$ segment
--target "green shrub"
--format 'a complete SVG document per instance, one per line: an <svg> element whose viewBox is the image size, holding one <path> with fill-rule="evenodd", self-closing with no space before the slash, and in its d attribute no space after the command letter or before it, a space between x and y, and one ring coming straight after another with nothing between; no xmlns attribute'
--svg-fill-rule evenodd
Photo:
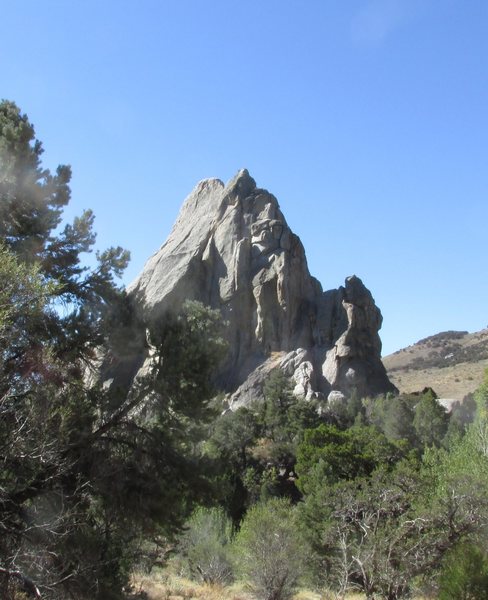
<svg viewBox="0 0 488 600"><path fill-rule="evenodd" d="M236 565L244 579L248 582L254 594L262 600L286 600L292 596L305 569L305 562L309 553L298 526L295 511L287 499L273 498L266 502L255 505L249 510L236 537L235 552Z"/></svg>
<svg viewBox="0 0 488 600"><path fill-rule="evenodd" d="M488 599L488 556L479 548L472 544L461 544L455 548L447 555L439 581L439 600L484 600Z"/></svg>
<svg viewBox="0 0 488 600"><path fill-rule="evenodd" d="M206 583L215 583L226 584L231 582L233 578L231 557L230 559L232 535L232 522L223 509L219 508L204 508L200 507L194 512L187 525L187 529L180 543L180 549L184 557L191 577Z"/></svg>

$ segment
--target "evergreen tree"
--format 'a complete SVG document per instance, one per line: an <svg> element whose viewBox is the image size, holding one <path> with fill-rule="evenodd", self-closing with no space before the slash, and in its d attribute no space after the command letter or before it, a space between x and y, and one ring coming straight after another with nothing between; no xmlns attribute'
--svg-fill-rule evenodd
<svg viewBox="0 0 488 600"><path fill-rule="evenodd" d="M69 167L59 167L55 176L41 166L42 148L27 117L11 102L0 103L0 259L0 567L0 596L9 600L20 590L39 589L43 598L118 599L127 591L131 566L138 557L142 537L170 536L180 527L204 484L198 467L196 451L201 428L194 420L209 417L208 398L214 392L209 384L210 375L222 351L222 342L216 331L219 315L198 305L190 305L156 329L152 327L153 363L146 376L128 391L87 385L84 374L95 350L103 352L105 343L119 343L130 329L132 313L124 295L115 283L129 256L119 247L98 254L98 265L92 269L82 266L82 255L94 246L93 215L88 212L56 234L69 196ZM117 327L118 315L124 316L124 333L112 331L110 325ZM110 312L116 304L117 318Z"/></svg>
<svg viewBox="0 0 488 600"><path fill-rule="evenodd" d="M88 210L68 224L58 233L64 208L70 200L71 167L64 165L58 166L55 175L41 165L41 157L43 152L42 143L36 139L34 127L14 103L4 100L0 104L0 238L7 247L24 262L38 265L41 273L47 280L56 282L54 297L63 308L64 318L59 313L45 325L50 327L50 336L55 339L58 355L70 359L79 357L102 341L103 333L101 329L102 320L106 315L108 305L120 295L114 283L116 277L121 275L129 260L129 253L120 247L112 248L97 253L98 265L94 270L82 265L82 254L92 251L96 236L93 230L94 218L92 211Z"/></svg>
<svg viewBox="0 0 488 600"><path fill-rule="evenodd" d="M0 105L0 234L6 244L23 259L30 260L43 257L50 243L51 234L61 222L62 210L68 203L70 196L69 182L71 177L70 167L63 165L59 166L55 176L41 166L42 144L35 137L34 128L26 116L21 114L14 102L2 101ZM82 233L82 228L77 226L76 230L80 235L79 241L91 242L86 230Z"/></svg>
<svg viewBox="0 0 488 600"><path fill-rule="evenodd" d="M307 494L320 487L333 485L344 480L352 480L358 477L370 475L374 470L380 467L390 468L407 453L403 443L392 443L380 432L375 427L355 426L345 431L341 431L333 425L323 424L316 428L305 431L304 439L298 448L296 469L299 478L298 485L301 491Z"/></svg>
<svg viewBox="0 0 488 600"><path fill-rule="evenodd" d="M421 444L425 447L435 446L439 447L442 443L447 431L449 419L445 409L437 400L432 393L427 392L422 394L415 408L413 423L417 437Z"/></svg>

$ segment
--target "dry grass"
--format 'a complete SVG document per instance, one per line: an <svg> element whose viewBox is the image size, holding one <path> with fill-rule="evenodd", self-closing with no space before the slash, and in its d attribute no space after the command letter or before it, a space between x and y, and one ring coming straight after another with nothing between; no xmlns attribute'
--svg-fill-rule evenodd
<svg viewBox="0 0 488 600"><path fill-rule="evenodd" d="M202 584L180 577L169 575L163 572L148 575L136 574L133 579L133 584L136 592L144 592L149 600L252 600L252 596L244 590L243 586L235 585L226 587L219 585Z"/></svg>
<svg viewBox="0 0 488 600"><path fill-rule="evenodd" d="M388 376L391 382L403 393L409 393L422 390L426 387L432 387L440 398L461 400L469 393L473 392L480 386L483 381L484 372L488 367L488 360L484 360L477 363L462 363L440 369L432 368L416 370L402 371L388 371Z"/></svg>
<svg viewBox="0 0 488 600"><path fill-rule="evenodd" d="M440 398L460 400L479 387L483 380L484 371L488 366L488 360L485 355L488 348L488 329L463 336L450 338L446 334L445 339L441 342L432 338L424 340L383 358L383 361L390 379L402 393L409 393L421 390L426 387L432 387ZM445 352L450 359L450 364L444 366L442 359ZM438 357L433 361L439 363L434 366L431 359L432 355ZM426 361L425 366L419 365L419 361Z"/></svg>
<svg viewBox="0 0 488 600"><path fill-rule="evenodd" d="M217 585L201 584L160 571L150 575L136 574L133 579L134 588L136 592L144 592L148 600L255 600L253 596L248 592L243 584L236 584L226 587ZM338 595L324 590L319 593L305 589L300 591L294 596L294 600L338 600ZM349 593L343 600L365 600L365 595L358 593ZM421 598L415 600L427 600Z"/></svg>

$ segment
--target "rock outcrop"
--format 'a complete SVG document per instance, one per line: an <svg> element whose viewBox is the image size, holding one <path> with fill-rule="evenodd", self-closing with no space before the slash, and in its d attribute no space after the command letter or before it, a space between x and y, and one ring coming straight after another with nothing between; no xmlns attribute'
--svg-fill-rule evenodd
<svg viewBox="0 0 488 600"><path fill-rule="evenodd" d="M177 310L186 299L197 300L219 310L227 323L226 332L229 344L228 355L217 377L219 385L229 393L231 406L237 406L259 397L266 374L278 365L292 379L296 393L308 398L317 397L327 398L331 392L345 396L355 387L361 394L381 393L395 389L389 381L380 358L381 344L378 332L383 318L370 293L356 276L348 277L343 288L324 292L319 282L310 275L303 246L298 237L290 230L274 196L257 186L245 169L226 185L216 178L200 182L186 200L168 239L158 252L149 259L141 274L128 290L144 321L162 319L167 310Z"/></svg>

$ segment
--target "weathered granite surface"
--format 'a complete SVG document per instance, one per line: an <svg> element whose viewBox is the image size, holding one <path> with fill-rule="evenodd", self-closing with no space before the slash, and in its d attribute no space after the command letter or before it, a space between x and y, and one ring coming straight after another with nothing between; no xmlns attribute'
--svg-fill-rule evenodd
<svg viewBox="0 0 488 600"><path fill-rule="evenodd" d="M359 278L351 276L340 289L323 292L320 283L310 275L302 243L288 226L275 197L265 190L259 188L246 170L242 170L226 186L218 179L205 180L199 183L185 201L168 240L148 261L140 275L128 290L143 320L153 321L162 318L167 310L177 310L186 299L198 300L221 311L222 317L227 323L228 355L217 378L218 383L229 393L231 406L239 406L259 397L266 374L278 365L291 378L296 393L307 398L319 397L326 399L332 391L347 395L355 387L361 395L394 391L380 359L381 344L378 332L383 318L371 295Z"/></svg>

